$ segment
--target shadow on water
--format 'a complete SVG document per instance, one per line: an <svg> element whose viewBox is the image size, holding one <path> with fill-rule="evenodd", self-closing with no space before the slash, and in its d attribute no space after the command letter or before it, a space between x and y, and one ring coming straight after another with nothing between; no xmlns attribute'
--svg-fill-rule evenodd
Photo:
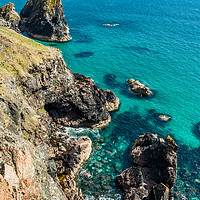
<svg viewBox="0 0 200 200"><path fill-rule="evenodd" d="M115 88L120 86L120 84L116 81L116 77L118 77L114 74L106 74L103 78L103 82L112 88Z"/></svg>
<svg viewBox="0 0 200 200"><path fill-rule="evenodd" d="M76 57L81 58L93 56L95 54L92 52L81 52L73 55Z"/></svg>

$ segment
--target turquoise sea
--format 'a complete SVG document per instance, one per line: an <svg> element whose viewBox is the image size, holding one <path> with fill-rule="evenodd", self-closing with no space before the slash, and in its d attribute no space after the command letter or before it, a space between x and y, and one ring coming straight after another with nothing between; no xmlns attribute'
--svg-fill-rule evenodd
<svg viewBox="0 0 200 200"><path fill-rule="evenodd" d="M79 175L79 186L82 190L86 199L100 199L113 200L122 199L123 193L117 186L115 182L115 177L132 164L129 156L131 147L138 136L148 131L153 132L164 138L168 135L174 138L180 147L178 157L178 178L175 188L175 199L185 199L200 200L200 135L195 130L195 126L200 120L200 91L199 87L200 83L200 0L194 0L69 0L62 0L67 21L70 28L70 34L73 39L67 43L43 43L60 49L68 66L73 72L79 73L92 77L100 88L113 90L121 102L120 109L112 114L112 121L106 129L99 131L94 131L87 129L66 129L73 135L89 135L93 142L93 151L88 161ZM154 96L150 98L141 98L134 95L129 91L126 82L130 78L137 79L153 90ZM165 124L155 117L159 113L171 115L172 120ZM25 4L26 0L12 0L18 13ZM1 0L0 7L9 2L8 0ZM120 24L115 26L107 26L103 24Z"/></svg>

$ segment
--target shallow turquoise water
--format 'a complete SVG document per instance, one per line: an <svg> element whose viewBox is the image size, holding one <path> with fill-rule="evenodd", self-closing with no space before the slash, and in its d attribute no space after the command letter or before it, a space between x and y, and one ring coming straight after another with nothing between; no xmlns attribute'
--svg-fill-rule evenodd
<svg viewBox="0 0 200 200"><path fill-rule="evenodd" d="M62 0L73 41L64 44L46 43L60 49L68 66L73 72L77 72L93 78L100 88L113 90L121 101L120 110L113 113L111 125L97 134L89 131L81 134L89 134L93 141L93 153L85 167L94 177L88 180L82 177L80 186L85 194L95 196L96 200L100 195L116 199L121 192L114 182L115 176L127 167L131 166L129 155L130 149L138 135L149 131L158 133L160 137L165 137L169 134L174 138L180 147L179 158L178 179L175 190L179 191L180 199L199 199L200 189L200 157L200 135L194 134L194 125L200 121L199 109L200 101L199 97L200 69L200 2L196 0L99 0ZM137 97L130 93L125 83L128 78L138 79L152 89L155 94L153 98L143 99ZM153 113L163 113L172 116L172 120L166 124L160 123L153 117ZM26 1L13 0L19 13ZM103 26L107 23L120 25L112 27ZM7 4L8 0L1 0L0 6ZM82 52L88 52L85 56Z"/></svg>

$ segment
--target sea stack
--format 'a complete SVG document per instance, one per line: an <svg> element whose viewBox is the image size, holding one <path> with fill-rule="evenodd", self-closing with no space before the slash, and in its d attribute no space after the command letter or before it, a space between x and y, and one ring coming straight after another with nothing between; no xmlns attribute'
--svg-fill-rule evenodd
<svg viewBox="0 0 200 200"><path fill-rule="evenodd" d="M131 152L131 156L134 167L131 167L123 171L117 178L117 182L123 189L125 193L124 200L141 200L145 199L152 200L173 200L173 188L175 184L177 177L177 154L178 146L173 139L169 135L165 140L161 138L159 140L156 134L146 133L140 136L135 142L132 148Z"/></svg>
<svg viewBox="0 0 200 200"><path fill-rule="evenodd" d="M15 7L13 3L9 3L0 8L0 26L6 27L14 30L17 32L20 32L19 28L18 27L18 26L20 22L20 17L16 11L15 12Z"/></svg>
<svg viewBox="0 0 200 200"><path fill-rule="evenodd" d="M28 0L26 4L22 10L20 14L22 21L21 19L21 24L24 28L28 35L32 36L32 37L42 41L59 42L65 42L70 40L71 38L69 35L69 30L65 17L61 0Z"/></svg>

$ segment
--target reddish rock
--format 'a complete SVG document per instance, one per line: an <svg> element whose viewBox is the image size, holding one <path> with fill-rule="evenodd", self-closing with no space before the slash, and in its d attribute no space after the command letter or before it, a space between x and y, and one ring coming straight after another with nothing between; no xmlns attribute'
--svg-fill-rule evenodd
<svg viewBox="0 0 200 200"><path fill-rule="evenodd" d="M0 195L4 196L6 194L9 200L10 193L12 196L11 200L12 199L21 199L25 200L32 199L37 199L37 194L35 188L35 183L34 176L35 170L31 155L28 151L24 150L20 150L19 148L13 147L1 147L0 150L2 153L2 159L5 161L1 164L0 173L0 178L2 186L2 187L0 191ZM5 191L9 191L7 193L7 195ZM0 198L0 199L4 199L5 198Z"/></svg>

